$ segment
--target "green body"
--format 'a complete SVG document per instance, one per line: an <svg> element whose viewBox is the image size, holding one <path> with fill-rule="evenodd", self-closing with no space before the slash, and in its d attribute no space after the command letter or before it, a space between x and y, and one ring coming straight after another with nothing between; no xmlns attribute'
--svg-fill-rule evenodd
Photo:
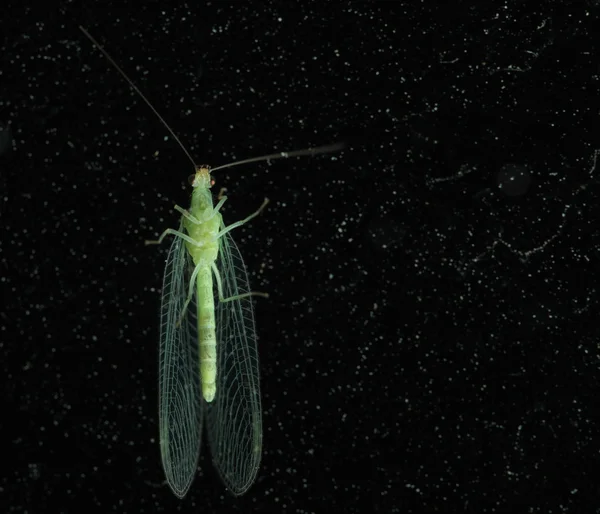
<svg viewBox="0 0 600 514"><path fill-rule="evenodd" d="M242 257L229 232L259 213L225 227L219 210L227 198L222 197L214 207L210 187L211 181L208 167L197 167L189 212L176 206L182 216L179 230L167 229L161 237L171 233L174 237L167 260L163 281L159 362L159 421L162 464L168 484L179 498L185 495L197 470L202 430L206 428L213 461L223 481L234 495L243 494L255 479L260 463L262 443L262 425L258 357L250 288Z"/></svg>
<svg viewBox="0 0 600 514"><path fill-rule="evenodd" d="M199 365L203 397L208 402L212 401L216 393L216 381L217 367L215 309L213 287L213 279L211 267L217 259L219 250L219 241L217 237L223 220L219 212L214 212L211 190L197 186L193 190L190 214L201 223L196 223L184 216L182 221L187 233L193 240L203 244L198 247L186 241L186 247L195 266L200 266L196 279L196 293L199 357Z"/></svg>

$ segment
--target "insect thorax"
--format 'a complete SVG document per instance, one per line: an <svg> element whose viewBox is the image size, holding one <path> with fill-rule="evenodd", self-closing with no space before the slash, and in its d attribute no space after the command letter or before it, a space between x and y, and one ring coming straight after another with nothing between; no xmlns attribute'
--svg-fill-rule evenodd
<svg viewBox="0 0 600 514"><path fill-rule="evenodd" d="M205 262L209 265L216 260L218 252L219 245L217 237L221 226L221 214L213 211L212 196L209 189L205 189L195 188L192 195L192 205L189 213L200 222L198 224L184 217L183 222L184 227L189 236L200 245L196 245L186 242L186 246L196 266L199 262Z"/></svg>

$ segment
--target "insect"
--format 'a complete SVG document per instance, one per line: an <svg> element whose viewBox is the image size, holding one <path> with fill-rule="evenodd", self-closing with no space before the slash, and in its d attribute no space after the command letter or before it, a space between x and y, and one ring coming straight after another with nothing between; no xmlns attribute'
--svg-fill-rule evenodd
<svg viewBox="0 0 600 514"><path fill-rule="evenodd" d="M160 244L167 235L174 236L168 255L163 279L159 360L159 426L162 463L167 482L176 496L183 498L189 489L197 468L200 449L202 428L205 421L212 458L222 480L234 495L240 495L246 492L256 478L262 452L262 418L257 345L251 296L268 296L250 290L245 266L239 250L231 236L231 231L258 216L268 203L267 198L257 211L241 221L225 226L220 211L228 197L219 193L217 205L213 205L211 171L248 163L290 157L321 154L341 150L345 144L340 143L290 152L283 152L237 161L211 169L208 165L197 166L189 153L174 132L133 82L86 29L80 26L81 30L104 55L160 120L194 165L195 173L191 178L192 192L191 206L188 210L175 206L181 217L179 229L166 229L158 238L145 244Z"/></svg>

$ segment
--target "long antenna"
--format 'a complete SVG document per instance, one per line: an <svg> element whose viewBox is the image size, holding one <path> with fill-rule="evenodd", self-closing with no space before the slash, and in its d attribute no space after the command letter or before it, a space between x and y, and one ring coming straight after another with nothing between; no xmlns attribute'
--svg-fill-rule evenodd
<svg viewBox="0 0 600 514"><path fill-rule="evenodd" d="M86 36L103 54L115 68L125 79L136 93L140 96L158 118L179 145L196 169L197 166L191 155L175 133L146 97L135 84L108 53L95 39L83 26L79 25L79 28Z"/></svg>
<svg viewBox="0 0 600 514"><path fill-rule="evenodd" d="M345 147L345 143L340 142L332 144L300 150L294 151L276 153L237 161L210 169L211 172L239 165L260 161L309 155L315 155L333 152L340 150Z"/></svg>
<svg viewBox="0 0 600 514"><path fill-rule="evenodd" d="M84 34L102 53L113 66L124 78L135 92L139 95L169 132L191 162L195 169L199 169L189 152L175 133L164 119L146 97L129 77L109 54L83 26L79 25L79 28ZM315 155L333 152L340 150L345 147L345 143L340 142L332 144L300 150L285 152L280 152L233 162L228 164L219 166L211 169L211 172L218 170L249 163L254 162L309 155Z"/></svg>

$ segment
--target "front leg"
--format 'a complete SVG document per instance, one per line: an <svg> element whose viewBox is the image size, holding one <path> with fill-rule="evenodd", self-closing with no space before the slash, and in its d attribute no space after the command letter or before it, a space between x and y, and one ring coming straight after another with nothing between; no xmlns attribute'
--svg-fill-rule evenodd
<svg viewBox="0 0 600 514"><path fill-rule="evenodd" d="M178 205L175 205L174 209L180 213L184 217L194 224L200 224L203 222L191 214L188 210L184 209Z"/></svg>
<svg viewBox="0 0 600 514"><path fill-rule="evenodd" d="M205 243L199 242L191 238L191 237L184 233L174 229L168 228L161 234L157 240L146 240L145 245L161 244L164 239L167 235L173 235L179 237L183 239L187 242L197 247L201 247L205 246Z"/></svg>
<svg viewBox="0 0 600 514"><path fill-rule="evenodd" d="M198 225L203 223L213 218L220 210L227 199L227 196L222 196L219 192L219 201L212 211L210 215L206 218L202 220L194 216L187 210L177 205L176 204L174 208L184 217L192 223Z"/></svg>

